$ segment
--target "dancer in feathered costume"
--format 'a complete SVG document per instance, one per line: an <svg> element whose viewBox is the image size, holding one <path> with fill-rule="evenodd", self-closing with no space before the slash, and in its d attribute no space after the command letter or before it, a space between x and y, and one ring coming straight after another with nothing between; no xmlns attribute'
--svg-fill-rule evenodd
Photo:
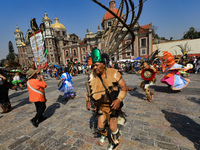
<svg viewBox="0 0 200 150"><path fill-rule="evenodd" d="M156 73L156 69L152 66L145 62L144 62L142 66L143 68L142 73L141 71L141 76L144 80L143 82L142 80L140 87L144 90L146 95L147 101L152 102L152 100L154 96L154 92L152 91L150 91L150 86L154 84L156 80L155 73Z"/></svg>
<svg viewBox="0 0 200 150"><path fill-rule="evenodd" d="M138 72L142 75L141 76L144 80L143 82L142 80L140 87L144 90L146 95L147 101L152 102L152 100L154 96L154 92L150 90L150 86L154 84L156 81L156 76L155 76L157 72L156 66L158 65L154 62L157 57L157 56L159 52L157 49L155 52L150 55L152 56L149 56L149 60L147 62L143 62L142 67L141 65L142 70Z"/></svg>
<svg viewBox="0 0 200 150"><path fill-rule="evenodd" d="M184 78L180 76L180 72L178 71L186 71L190 69L192 69L176 63L175 64L175 60L173 55L167 51L165 51L163 55L163 56L162 60L163 58L164 63L166 66L166 74L161 80L161 82L168 85L167 90L167 92L170 92L172 90L180 90L187 86L188 82L189 84L190 79Z"/></svg>

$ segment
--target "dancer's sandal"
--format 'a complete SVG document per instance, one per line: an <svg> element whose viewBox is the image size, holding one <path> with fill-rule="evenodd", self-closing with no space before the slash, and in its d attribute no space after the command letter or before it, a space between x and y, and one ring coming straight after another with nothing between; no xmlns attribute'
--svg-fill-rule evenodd
<svg viewBox="0 0 200 150"><path fill-rule="evenodd" d="M109 144L108 150L117 150L118 147L121 141L121 138L119 138L119 143L118 144L114 144L113 142Z"/></svg>
<svg viewBox="0 0 200 150"><path fill-rule="evenodd" d="M107 136L101 135L99 142L99 145L102 145L100 146L104 145L106 137Z"/></svg>
<svg viewBox="0 0 200 150"><path fill-rule="evenodd" d="M117 150L118 147L121 142L121 137L119 137L118 140L118 142L116 141L111 142L109 145L108 150ZM120 133L122 136L121 132Z"/></svg>

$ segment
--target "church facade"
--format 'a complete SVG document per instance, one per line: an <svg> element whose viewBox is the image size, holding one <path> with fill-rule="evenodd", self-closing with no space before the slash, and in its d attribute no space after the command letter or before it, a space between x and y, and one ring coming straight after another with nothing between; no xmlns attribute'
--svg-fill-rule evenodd
<svg viewBox="0 0 200 150"><path fill-rule="evenodd" d="M45 46L47 50L47 61L48 65L60 64L64 64L65 63L65 59L64 55L63 46L68 44L79 43L81 42L81 39L75 34L67 34L65 26L60 23L59 22L59 18L55 17L53 25L51 20L48 16L46 12L45 15L43 19L42 18L42 22L44 25L44 29L43 33ZM29 38L28 36L31 31L28 29L24 40L23 32L19 29L18 25L14 33L15 35L15 39L19 55L19 61L21 65L23 67L31 65L33 62L33 55L31 47Z"/></svg>
<svg viewBox="0 0 200 150"><path fill-rule="evenodd" d="M103 33L105 29L112 26L114 20L114 16L107 11L105 15L103 16L101 24L102 29L101 31L99 26L98 26L96 34L91 31L87 30L85 37L81 43L69 44L64 46L63 49L65 57L66 63L71 59L69 58L73 58L73 62L74 61L84 62L87 55L91 53L91 50L95 47L101 49L101 45L99 43L102 37ZM138 22L132 29L134 32L135 36L135 40L133 44L132 44L124 50L123 50L121 55L117 54L111 58L114 62L115 61L123 59L131 59L139 57L144 58L148 57L153 51L153 47L152 28L152 23L142 26L140 26ZM115 5L115 1L111 0L109 4L110 9L116 14L117 14L118 10ZM124 39L121 44L124 45L129 42L131 42L132 37L129 33Z"/></svg>
<svg viewBox="0 0 200 150"><path fill-rule="evenodd" d="M102 17L101 26L102 30L98 25L97 29L97 33L93 33L92 31L86 30L86 35L82 41L76 34L67 34L65 26L59 23L59 18L55 17L53 25L51 20L46 13L42 21L45 25L45 29L43 33L45 41L45 45L47 49L47 60L49 65L57 64L61 64L65 65L71 60L75 62L79 62L84 63L88 55L95 46L101 49L101 45L99 43L106 28L111 26L114 20L114 16L108 12ZM153 52L152 26L151 22L149 25L140 26L138 22L132 29L135 35L135 41L128 47L119 55L119 54L114 55L111 59L115 61L123 59L132 59L138 57L145 58ZM29 29L27 32L24 40L23 36L23 32L19 30L17 25L15 33L14 31L16 43L18 49L19 55L19 61L22 66L27 66L32 63L33 56L30 44L28 37ZM109 4L110 8L113 12L117 12L118 9L115 6L115 1L111 0ZM122 45L131 42L132 37L129 33L122 42Z"/></svg>

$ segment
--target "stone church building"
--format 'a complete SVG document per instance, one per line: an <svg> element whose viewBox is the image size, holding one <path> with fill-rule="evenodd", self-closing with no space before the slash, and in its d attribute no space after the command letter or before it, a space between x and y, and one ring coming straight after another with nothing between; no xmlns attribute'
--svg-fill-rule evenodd
<svg viewBox="0 0 200 150"><path fill-rule="evenodd" d="M95 47L101 48L99 41L100 41L104 31L106 28L111 26L114 20L114 16L108 12L103 16L101 23L102 31L98 25L97 29L97 33L93 33L92 31L86 30L86 35L82 41L76 34L67 34L65 26L59 22L59 18L55 17L53 25L51 20L48 16L46 12L42 21L45 26L45 30L43 34L45 41L45 45L47 49L47 60L49 65L58 64L62 64L64 65L72 59L74 62L78 61L84 63L88 54L90 54L92 49ZM149 25L140 26L138 22L133 28L135 36L135 40L133 44L132 44L123 51L121 55L118 54L111 58L114 61L125 59L132 59L138 57L142 58L146 57L153 52L152 26L151 22ZM22 66L27 66L32 63L33 57L29 39L28 38L28 34L30 30L28 30L26 34L24 40L23 32L19 30L19 28L17 25L15 33L14 31L16 43L18 49L19 55L19 61ZM109 6L112 11L116 13L118 10L115 5L115 1L111 0L109 3ZM131 41L132 35L128 34L123 41L122 44L126 44L126 43Z"/></svg>

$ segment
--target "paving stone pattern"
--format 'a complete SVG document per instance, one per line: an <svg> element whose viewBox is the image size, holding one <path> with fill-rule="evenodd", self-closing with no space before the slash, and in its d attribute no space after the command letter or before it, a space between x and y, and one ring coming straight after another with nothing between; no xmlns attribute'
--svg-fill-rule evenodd
<svg viewBox="0 0 200 150"><path fill-rule="evenodd" d="M30 120L36 113L34 104L30 103L28 100L28 93L27 89L20 91L10 91L9 96L14 110L6 114L0 114L0 149L3 150L59 150L106 150L109 144L108 139L104 145L99 147L98 143L99 137L93 132L97 124L97 120L91 112L85 109L85 97L86 89L84 84L87 78L86 74L77 76L73 77L76 95L75 99L67 101L63 101L63 94L58 91L57 88L58 80L52 79L46 80L48 87L46 90L47 106L45 113L48 119L39 124L38 128L33 127ZM200 93L200 74L193 74L189 77L191 81L186 88L179 92L166 93L166 85L160 83L160 79L165 75L161 74L157 76L157 83L150 88L156 93L152 103L146 102L144 99L144 92L139 86L142 80L139 75L123 73L125 74L123 76L128 86L133 87L131 88L137 87L136 91L129 91L125 99L123 110L127 115L127 121L122 129L122 142L119 147L119 150L189 150L200 149Z"/></svg>

